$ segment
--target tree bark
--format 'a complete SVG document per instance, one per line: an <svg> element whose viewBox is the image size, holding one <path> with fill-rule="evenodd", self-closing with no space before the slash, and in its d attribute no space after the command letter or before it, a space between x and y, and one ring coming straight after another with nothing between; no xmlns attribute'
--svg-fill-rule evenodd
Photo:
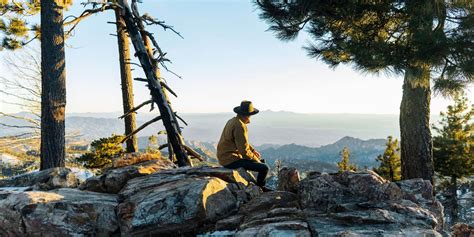
<svg viewBox="0 0 474 237"><path fill-rule="evenodd" d="M41 67L42 71L41 76L42 81L41 106L41 159L40 170L56 167L65 167L65 116L66 94L66 83L65 58L63 20L63 5L60 0L41 0Z"/></svg>
<svg viewBox="0 0 474 237"><path fill-rule="evenodd" d="M127 62L130 62L130 48L128 36L127 36L125 23L123 19L120 14L120 10L116 9L115 11L116 19L117 35L119 55L119 61L121 76L121 84L123 104L123 110L125 115L129 111L134 108L133 89L133 81L130 64ZM136 128L136 118L135 113L130 113L129 115L125 116L124 120L125 126L125 134L129 134L133 132ZM130 153L138 151L138 146L137 137L138 136L134 135L126 141L126 152Z"/></svg>
<svg viewBox="0 0 474 237"><path fill-rule="evenodd" d="M429 69L427 66L423 68L410 68L406 69L403 90L403 95L400 110L401 151L401 163L402 179L407 179L420 178L431 181L432 185L434 182L433 178L434 174L433 159L432 141L429 122L430 110L430 95L431 97Z"/></svg>
<svg viewBox="0 0 474 237"><path fill-rule="evenodd" d="M452 176L451 179L450 191L451 195L451 223L453 224L457 222L458 220L458 208L457 189L457 178L454 176Z"/></svg>

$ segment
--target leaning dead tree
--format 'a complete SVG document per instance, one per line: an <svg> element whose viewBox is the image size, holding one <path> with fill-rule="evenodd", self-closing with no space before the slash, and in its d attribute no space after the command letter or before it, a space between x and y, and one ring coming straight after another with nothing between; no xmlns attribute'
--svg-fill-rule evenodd
<svg viewBox="0 0 474 237"><path fill-rule="evenodd" d="M145 25L155 24L161 26L165 29L173 29L162 22L154 19L147 15L141 15L139 14L136 0L132 0L131 8L126 0L118 0L118 5L121 16L125 23L127 31L135 50L135 56L139 59L141 67L146 75L145 79L141 78L137 78L138 81L146 82L151 94L151 100L144 103L126 113L123 117L130 113L133 113L146 104L156 105L160 111L160 115L140 127L126 136L123 142L149 125L157 121L161 120L166 130L168 141L168 146L170 153L170 157L175 156L178 166L193 166L189 156L203 160L200 156L190 148L185 145L178 119L185 123L173 110L169 99L167 95L167 91L176 96L176 95L163 80L160 75L160 70L159 65L166 69L165 63L169 61L159 46L152 33L145 29Z"/></svg>
<svg viewBox="0 0 474 237"><path fill-rule="evenodd" d="M161 120L165 128L169 143L159 147L162 149L167 147L170 155L170 158L180 166L192 166L191 158L196 158L203 161L203 158L191 148L185 145L184 140L181 134L181 129L178 119L186 125L188 124L173 110L167 93L177 96L175 92L168 86L161 76L160 71L160 66L172 74L179 77L178 75L168 69L165 64L171 61L164 56L166 56L151 33L145 29L145 25L157 25L161 27L165 30L170 30L180 36L182 36L171 27L167 25L162 21L158 21L147 14L140 15L138 11L137 0L132 0L131 7L127 0L102 0L98 1L90 1L84 4L86 6L91 4L93 8L85 10L79 17L70 16L74 19L66 23L71 26L68 34L72 32L81 20L86 18L94 14L109 10L115 10L117 19L121 18L121 21L114 22L114 24L124 24L125 30L132 42L135 51L135 55L139 60L140 64L133 63L129 60L124 63L137 65L142 68L147 78L135 78L135 80L147 83L151 95L151 99L142 103L134 108L130 108L126 113L118 118L123 119L135 113L146 105L151 105L152 110L157 106L161 114L128 133L122 141L125 142L142 130L151 124Z"/></svg>

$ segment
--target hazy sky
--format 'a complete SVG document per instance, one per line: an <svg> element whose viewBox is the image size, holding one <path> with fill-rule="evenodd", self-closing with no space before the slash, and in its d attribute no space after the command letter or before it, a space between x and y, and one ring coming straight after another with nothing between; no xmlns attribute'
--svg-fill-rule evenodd
<svg viewBox="0 0 474 237"><path fill-rule="evenodd" d="M147 12L171 25L184 36L183 40L169 31L165 32L157 27L149 27L173 63L168 67L183 76L183 81L163 71L164 76L179 98L173 98L174 108L180 112L228 112L243 99L252 100L257 108L265 110L286 111L309 113L361 113L398 114L402 91L402 77L396 77L365 75L355 71L349 66L340 66L333 71L326 65L306 56L306 52L301 48L308 40L308 36L303 34L294 42L280 42L267 30L267 25L258 18L258 12L250 0L219 1L175 0L149 0L140 5L141 14ZM110 35L115 32L115 26L105 22L114 20L114 12L106 12L83 21L77 28L74 37L67 42L69 47L66 52L67 78L67 112L110 112L122 110L116 38ZM148 90L141 82L134 82L136 105L150 98ZM446 107L448 101L435 97L432 101L432 113L437 114ZM15 112L15 107L0 103L0 111ZM82 10L77 1L76 6L68 14L78 15ZM467 96L474 102L473 86ZM141 76L141 68L136 68L133 76ZM6 75L5 67L0 66L1 75Z"/></svg>

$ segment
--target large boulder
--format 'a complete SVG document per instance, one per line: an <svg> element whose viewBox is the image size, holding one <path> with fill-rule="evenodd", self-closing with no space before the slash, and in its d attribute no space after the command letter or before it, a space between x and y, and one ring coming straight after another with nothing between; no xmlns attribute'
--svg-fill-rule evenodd
<svg viewBox="0 0 474 237"><path fill-rule="evenodd" d="M53 168L24 174L5 179L0 180L0 187L29 187L34 190L50 190L58 188L74 188L79 185L79 181L74 173L70 169L62 167L57 168Z"/></svg>
<svg viewBox="0 0 474 237"><path fill-rule="evenodd" d="M372 171L352 172L347 171L342 173L332 174L311 173L306 179L301 181L298 194L300 203L312 232L322 236L379 236L384 235L404 236L409 235L416 236L420 235L439 236L443 225L442 210L439 209L437 200L433 197L431 184L423 180L410 180L394 183L385 180Z"/></svg>
<svg viewBox="0 0 474 237"><path fill-rule="evenodd" d="M165 170L149 175L129 180L119 193L120 204L117 210L121 225L121 231L123 235L145 235L154 234L159 235L172 233L177 234L194 234L212 228L215 222L237 212L238 208L253 198L259 196L262 191L242 176L239 171L218 167L184 167Z"/></svg>
<svg viewBox="0 0 474 237"><path fill-rule="evenodd" d="M92 177L88 179L78 187L82 190L85 190L97 192L110 193L117 193L121 190L128 180L138 177L149 175L165 169L170 169L175 168L174 164L168 160L164 159L156 159L118 168L113 168L106 171L101 175Z"/></svg>
<svg viewBox="0 0 474 237"><path fill-rule="evenodd" d="M38 191L19 192L17 191L4 191L0 192L0 236L108 236L112 235L118 231L118 222L115 213L115 208L117 205L117 199L116 195L104 194L85 191L81 191L76 189L58 189L50 192Z"/></svg>
<svg viewBox="0 0 474 237"><path fill-rule="evenodd" d="M327 211L336 208L342 204L360 202L387 200L398 200L402 198L402 191L397 185L386 180L371 171L359 172L354 172L346 171L341 173L331 174L312 173L300 183L299 191L300 201L302 208L310 208L322 211Z"/></svg>
<svg viewBox="0 0 474 237"><path fill-rule="evenodd" d="M120 221L122 235L127 236L131 235L138 236L161 235L170 234L179 235L195 233L206 228L206 226L211 224L236 210L237 206L236 199L229 188L227 187L228 183L219 178L211 177L186 176L182 174L159 178L158 175L147 176L151 179L144 182L134 182L133 189L129 182L125 188L121 191L121 195L124 199L117 209L117 213ZM159 184L155 184L152 180L156 180Z"/></svg>

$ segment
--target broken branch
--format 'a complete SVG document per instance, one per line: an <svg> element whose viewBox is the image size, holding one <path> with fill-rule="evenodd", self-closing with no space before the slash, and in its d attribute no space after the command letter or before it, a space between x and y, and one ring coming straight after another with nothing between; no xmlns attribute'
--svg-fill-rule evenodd
<svg viewBox="0 0 474 237"><path fill-rule="evenodd" d="M188 146L186 145L184 145L185 150L193 157L194 157L201 161L204 161L204 158L198 153Z"/></svg>
<svg viewBox="0 0 474 237"><path fill-rule="evenodd" d="M119 117L119 119L122 119L126 117L132 113L133 113L142 107L153 102L151 98L150 100L148 100L137 106L129 111L125 114Z"/></svg>
<svg viewBox="0 0 474 237"><path fill-rule="evenodd" d="M176 97L177 97L176 93L165 83L161 81L160 80L160 85L162 86L172 94Z"/></svg>
<svg viewBox="0 0 474 237"><path fill-rule="evenodd" d="M122 139L121 143L125 142L126 141L132 137L134 135L149 125L157 121L161 120L162 117L160 116L158 116L153 119L145 123L141 126L129 134L123 139Z"/></svg>
<svg viewBox="0 0 474 237"><path fill-rule="evenodd" d="M188 125L185 120L178 115L177 114L175 111L174 115L187 126L188 126Z"/></svg>

